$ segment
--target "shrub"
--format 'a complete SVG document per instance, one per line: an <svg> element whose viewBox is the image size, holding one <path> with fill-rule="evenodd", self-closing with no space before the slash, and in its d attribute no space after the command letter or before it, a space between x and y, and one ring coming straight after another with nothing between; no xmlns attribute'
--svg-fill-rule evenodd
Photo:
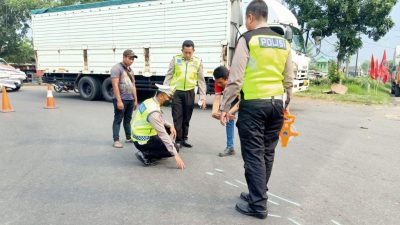
<svg viewBox="0 0 400 225"><path fill-rule="evenodd" d="M335 63L334 61L329 64L328 73L328 78L332 84L335 83L340 83L340 81L344 79L344 75L343 73L338 71L336 61Z"/></svg>

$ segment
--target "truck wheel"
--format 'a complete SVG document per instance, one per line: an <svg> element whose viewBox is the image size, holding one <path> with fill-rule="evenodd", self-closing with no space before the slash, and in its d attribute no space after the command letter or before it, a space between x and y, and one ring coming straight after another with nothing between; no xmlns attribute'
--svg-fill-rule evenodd
<svg viewBox="0 0 400 225"><path fill-rule="evenodd" d="M78 89L81 96L84 100L86 100L90 101L98 99L101 95L101 86L99 81L95 78L87 76L86 76L82 78L81 79L78 84Z"/></svg>
<svg viewBox="0 0 400 225"><path fill-rule="evenodd" d="M15 92L19 91L22 86L22 84L20 85L16 85L16 88L7 88L7 90L11 92Z"/></svg>
<svg viewBox="0 0 400 225"><path fill-rule="evenodd" d="M62 92L63 89L64 88L58 85L54 85L53 88L55 92L60 93Z"/></svg>
<svg viewBox="0 0 400 225"><path fill-rule="evenodd" d="M19 91L22 86L23 85L18 85L20 86L16 86L15 90L14 88L13 91Z"/></svg>
<svg viewBox="0 0 400 225"><path fill-rule="evenodd" d="M106 101L111 102L114 97L113 89L112 86L111 77L110 77L106 79L105 79L102 84L102 93L103 97Z"/></svg>

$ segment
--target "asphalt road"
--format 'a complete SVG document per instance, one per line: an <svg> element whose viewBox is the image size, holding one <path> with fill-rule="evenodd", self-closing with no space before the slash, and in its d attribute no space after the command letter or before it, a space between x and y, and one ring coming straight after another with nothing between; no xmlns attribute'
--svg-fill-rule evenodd
<svg viewBox="0 0 400 225"><path fill-rule="evenodd" d="M268 224L322 225L379 224L391 225L400 224L400 106L367 106L335 103L295 98L291 106L291 112L297 116L296 127L300 134L283 150L278 147L272 176L270 180L269 216L265 221L244 216L234 210L235 203L239 200L239 192L246 191L243 164L240 154L240 144L236 132L235 141L237 153L234 157L221 158L216 155L225 148L225 132L218 122L210 117L210 110L203 111L196 109L191 122L190 141L195 147L191 149L182 149L181 154L188 168L183 171L175 169L174 159L163 160L155 167L142 167L134 156L134 146L128 144L121 150L113 149L111 127L113 116L113 109L110 103L98 101L94 102L83 101L74 93L54 93L58 109L45 111L46 87L26 87L19 92L8 93L15 112L0 114L0 225L94 224L98 225L127 224ZM171 122L170 109L166 108L163 112Z"/></svg>

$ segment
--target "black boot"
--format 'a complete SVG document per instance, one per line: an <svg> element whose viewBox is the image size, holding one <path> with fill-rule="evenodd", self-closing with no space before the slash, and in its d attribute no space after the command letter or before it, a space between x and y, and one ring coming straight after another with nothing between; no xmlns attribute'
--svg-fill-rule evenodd
<svg viewBox="0 0 400 225"><path fill-rule="evenodd" d="M150 166L155 165L155 162L145 157L145 156L141 151L137 151L135 154L135 155L139 161L143 163L144 166Z"/></svg>
<svg viewBox="0 0 400 225"><path fill-rule="evenodd" d="M236 210L241 213L248 216L252 216L260 219L264 219L266 218L268 214L267 210L265 210L261 211L252 209L248 204L249 203L240 203L240 202L236 204Z"/></svg>
<svg viewBox="0 0 400 225"><path fill-rule="evenodd" d="M193 147L193 145L189 143L185 140L182 142L182 146L184 147L191 148Z"/></svg>
<svg viewBox="0 0 400 225"><path fill-rule="evenodd" d="M240 194L240 198L245 201L248 202L249 202L249 194L245 192L243 192Z"/></svg>

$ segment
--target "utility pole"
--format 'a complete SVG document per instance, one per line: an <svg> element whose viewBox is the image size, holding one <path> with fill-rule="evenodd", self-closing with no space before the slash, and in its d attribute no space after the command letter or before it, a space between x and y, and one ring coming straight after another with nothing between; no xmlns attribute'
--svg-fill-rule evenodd
<svg viewBox="0 0 400 225"><path fill-rule="evenodd" d="M357 74L358 68L358 60L359 54L359 50L358 48L356 57L355 72L355 76L359 75Z"/></svg>

